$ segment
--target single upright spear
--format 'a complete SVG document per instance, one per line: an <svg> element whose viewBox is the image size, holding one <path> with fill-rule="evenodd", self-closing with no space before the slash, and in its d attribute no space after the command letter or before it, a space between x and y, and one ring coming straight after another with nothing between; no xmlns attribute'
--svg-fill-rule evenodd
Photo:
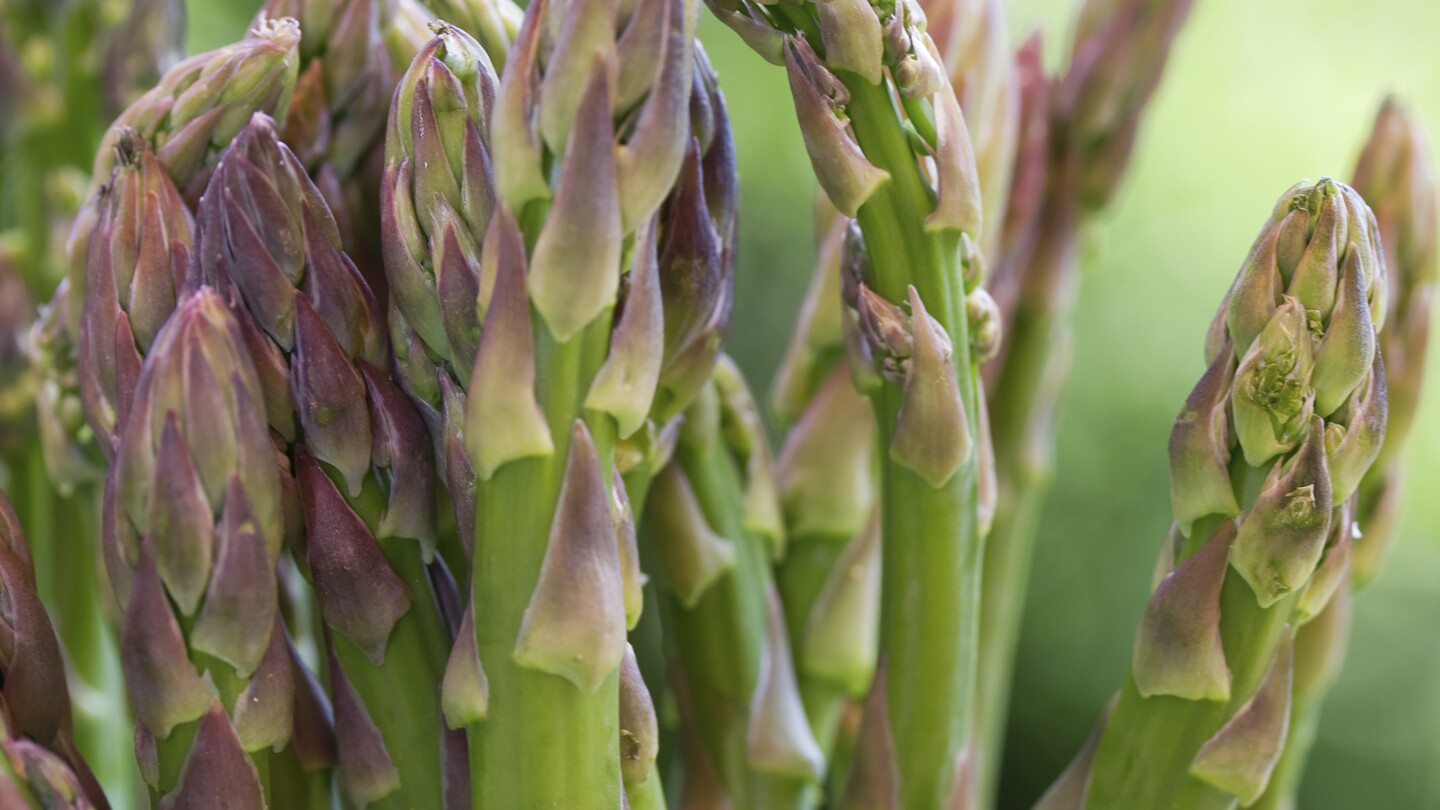
<svg viewBox="0 0 1440 810"><path fill-rule="evenodd" d="M984 268L978 245L982 215L975 158L960 106L917 4L906 1L881 9L861 3L837 2L804 7L721 0L711 8L764 56L786 67L803 135L821 186L841 213L857 218L868 259L863 278L851 287L850 304L858 314L863 389L873 401L880 433L883 561L879 669L860 734L867 744L857 755L846 801L868 806L934 809L946 806L960 783L961 757L974 705L982 543L979 516L978 370L971 340L992 305L979 287Z"/></svg>
<svg viewBox="0 0 1440 810"><path fill-rule="evenodd" d="M413 284L440 284L439 313L404 316L423 341L411 343L409 358L456 364L469 384L463 399L465 455L477 477L471 619L463 628L446 679L449 714L469 727L476 807L617 807L623 794L640 805L634 769L622 768L621 688L626 629L638 619L640 577L635 565L631 520L616 443L643 446L691 399L709 371L691 345L713 357L711 314L723 288L666 286L656 272L667 226L653 222L697 142L708 144L713 134L691 121L697 98L693 7L677 0L651 0L623 10L610 0L578 0L566 6L532 3L514 40L489 120L473 94L465 104L414 104L414 158L393 165L412 173L417 193L412 204L408 181L394 197L420 227L391 268ZM486 210L480 184L449 185L442 164L458 177L474 177L479 147L493 151L497 203ZM458 305L444 286L460 281L481 292L482 313ZM428 120L440 121L446 135L421 138ZM427 93L459 97L438 80Z"/></svg>
<svg viewBox="0 0 1440 810"><path fill-rule="evenodd" d="M1403 448L1410 432L1422 385L1436 275L1437 179L1429 144L1421 125L1394 98L1387 98L1380 108L1354 172L1354 187L1375 211L1390 277L1387 324L1380 341L1388 387L1388 419L1384 442L1372 467L1362 479L1352 502L1356 535L1352 538L1348 566L1349 582L1340 586L1330 604L1318 617L1302 625L1296 633L1295 683L1290 728L1282 757L1258 808L1294 808L1304 765L1317 731L1323 699L1341 668L1349 638L1350 609L1347 589L1364 587L1375 574L1396 528L1395 520L1404 480Z"/></svg>
<svg viewBox="0 0 1440 810"><path fill-rule="evenodd" d="M294 683L291 656L279 610L275 568L283 533L281 484L267 425L261 379L252 363L238 325L215 290L200 286L187 297L158 333L135 379L133 399L123 423L106 491L104 553L112 584L124 610L120 658L137 718L136 753L144 778L160 802L189 807L224 795L238 806L262 807L269 795L269 751L285 747L293 728Z"/></svg>
<svg viewBox="0 0 1440 810"><path fill-rule="evenodd" d="M440 681L450 640L426 566L434 557L436 540L433 459L422 419L385 371L389 362L382 317L373 294L340 245L339 232L323 198L268 116L256 113L225 152L200 203L191 279L225 290L257 370L270 427L288 451L283 465L299 507L295 553L313 586L325 629L337 745L337 780L348 801L380 807L441 807L466 792L463 747L446 738L440 717Z"/></svg>
<svg viewBox="0 0 1440 810"><path fill-rule="evenodd" d="M1053 80L1043 74L1039 38L1032 38L1017 57L1021 112L1018 152L1004 222L993 224L986 236L1001 239L992 288L1006 327L1000 354L984 368L996 468L994 517L984 562L979 709L974 730L977 755L976 797L983 808L994 805L1014 664L1035 535L1053 469L1055 416L1070 368L1073 312L1081 278L1081 243L1085 228L1108 209L1128 169L1144 114L1164 74L1171 49L1193 6L1192 0L1087 0L1080 12L1067 69Z"/></svg>
<svg viewBox="0 0 1440 810"><path fill-rule="evenodd" d="M1041 807L1145 808L1250 806L1264 794L1287 740L1295 679L1295 630L1322 612L1344 580L1354 525L1348 503L1381 448L1386 428L1386 375L1377 340L1387 315L1388 282L1377 219L1352 188L1328 179L1295 185L1280 198L1213 321L1206 343L1207 369L1178 415L1170 440L1171 488L1175 527L1162 549L1155 590L1141 617L1130 674L1096 736L1042 801Z"/></svg>

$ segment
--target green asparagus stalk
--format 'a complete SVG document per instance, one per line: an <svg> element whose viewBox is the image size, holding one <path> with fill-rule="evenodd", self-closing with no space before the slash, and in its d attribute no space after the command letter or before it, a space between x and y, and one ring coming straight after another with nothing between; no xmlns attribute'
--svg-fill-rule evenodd
<svg viewBox="0 0 1440 810"><path fill-rule="evenodd" d="M1249 806L1262 796L1285 746L1294 692L1294 629L1321 612L1342 580L1354 524L1347 506L1386 435L1385 374L1376 336L1387 317L1387 277L1376 218L1354 190L1329 179L1294 186L1281 197L1219 311L1205 343L1209 367L1178 415L1170 442L1172 504L1177 528L1162 550L1159 581L1140 621L1130 674L1108 718L1088 769L1075 769L1053 790L1052 799L1082 784L1086 807L1124 808Z"/></svg>
<svg viewBox="0 0 1440 810"><path fill-rule="evenodd" d="M718 142L719 118L708 93L691 95L697 75L693 44L693 11L685 3L651 0L623 13L606 0L583 0L563 8L534 2L517 34L488 120L477 92L447 85L439 68L413 105L413 158L392 148L397 172L413 172L413 183L401 182L393 198L414 226L404 225L405 253L386 249L398 310L417 335L401 365L449 363L456 382L443 405L462 413L463 447L477 483L471 596L474 620L462 631L445 680L447 715L469 727L476 807L612 807L641 798L622 774L621 679L624 633L640 615L638 578L615 442L652 434L686 404L706 376L717 339L710 314L725 297L703 284L666 288L658 270L672 229L653 222L688 158ZM493 150L497 201L492 211L479 208L483 185L450 180L489 174L478 158ZM396 272L407 273L407 293L435 290L403 303ZM456 48L445 49L448 72L463 76ZM466 298L455 295L456 283L469 285ZM478 292L483 313L469 309Z"/></svg>
<svg viewBox="0 0 1440 810"><path fill-rule="evenodd" d="M855 336L853 313L843 309L842 276L848 284L863 274L857 264L865 261L859 230L852 220L836 217L821 240L818 265L772 395L773 406L782 419L793 420L777 462L777 483L786 526L787 554L775 567L796 665L799 688L812 729L829 764L825 796L841 793L848 767L842 721L847 708L854 710L869 687L877 654L880 582L879 532L874 451L876 427L870 402L855 390L846 356L846 338Z"/></svg>
<svg viewBox="0 0 1440 810"><path fill-rule="evenodd" d="M1428 141L1418 122L1394 99L1387 99L1381 106L1354 173L1354 188L1373 206L1392 286L1387 302L1387 328L1381 336L1380 351L1384 358L1388 392L1388 418L1384 442L1374 463L1361 480L1354 505L1357 534L1351 541L1348 570L1350 584L1357 588L1370 582L1394 531L1394 509L1403 485L1403 447L1409 434L1421 390L1436 272L1437 179ZM1296 635L1295 694L1291 709L1291 729L1272 781L1257 808L1294 808L1305 760L1318 727L1321 703L1340 667L1348 637L1348 608L1343 584L1329 607L1314 620L1301 626Z"/></svg>
<svg viewBox="0 0 1440 810"><path fill-rule="evenodd" d="M194 806L223 795L242 806L262 806L269 791L268 752L285 746L293 727L294 679L278 604L275 570L283 528L281 484L266 423L261 380L248 355L240 329L215 290L201 287L188 296L157 335L134 384L134 397L125 419L106 491L104 553L112 584L124 608L121 661L137 719L136 754L153 795L167 806Z"/></svg>
<svg viewBox="0 0 1440 810"><path fill-rule="evenodd" d="M1093 0L1082 6L1068 69L1052 83L1043 76L1038 38L1022 49L1017 66L1021 91L1020 159L1012 179L1006 221L986 235L1002 240L992 287L1007 328L1000 356L986 368L988 411L992 418L996 465L995 512L985 557L979 708L974 731L977 756L976 796L980 807L994 806L1015 655L1035 534L1053 468L1054 417L1070 366L1071 322L1080 280L1080 243L1085 227L1108 208L1126 172L1144 112L1162 77L1170 49L1192 6L1190 0Z"/></svg>
<svg viewBox="0 0 1440 810"><path fill-rule="evenodd" d="M4 494L0 492L0 806L20 808L62 808L72 810L110 807L105 796L75 744L62 650L40 597L30 549L14 510Z"/></svg>
<svg viewBox="0 0 1440 810"><path fill-rule="evenodd" d="M821 185L841 214L857 218L870 261L853 299L874 365L865 387L874 404L880 435L883 581L879 656L888 675L860 736L884 743L863 747L851 783L851 802L882 783L885 789L866 801L921 810L946 806L957 787L960 761L974 701L981 539L979 523L976 374L968 310L985 311L979 244L982 214L975 159L960 107L917 5L906 2L882 9L856 3L830 3L809 7L759 5L744 1L712 3L713 10L769 60L785 63L805 142Z"/></svg>
<svg viewBox="0 0 1440 810"><path fill-rule="evenodd" d="M426 568L436 546L433 464L423 422L399 388L383 372L389 361L378 303L344 251L330 211L294 153L280 141L274 120L257 113L227 149L199 206L195 268L198 279L227 290L258 372L270 426L291 449L295 486L304 515L303 567L312 581L325 627L338 751L338 781L348 801L384 807L442 807L448 790L467 778L454 746L441 727L439 684L450 642Z"/></svg>
<svg viewBox="0 0 1440 810"><path fill-rule="evenodd" d="M663 622L684 725L696 736L699 749L690 756L682 795L715 794L734 807L774 808L811 806L807 798L823 772L823 756L806 719L797 688L784 616L769 568L782 549L783 530L769 455L758 411L735 366L723 357L711 380L685 414L673 460L656 478L646 506L644 544L667 594ZM715 785L706 785L702 774L713 774Z"/></svg>
<svg viewBox="0 0 1440 810"><path fill-rule="evenodd" d="M875 647L863 632L816 641L806 656L804 625L810 623L823 635L828 611L837 612L828 620L866 628L878 609L878 546L866 546L870 493L871 459L860 443L873 442L874 425L868 407L858 411L854 395L841 393L833 380L800 419L783 458L805 457L786 485L790 522L803 530L793 535L796 551L783 564L780 578L801 674L801 687L811 719L824 746L833 745L845 694L863 694L874 666ZM996 2L935 3L925 10L942 54L974 141L985 221L998 224L1005 212L1019 122L1019 96L1001 10ZM829 229L821 246L821 265L809 294L776 391L777 410L792 419L821 376L843 352L837 268L848 240L852 253L862 252L858 238L845 239L847 219ZM816 603L823 591L857 579L857 557L861 553L874 584L862 589L847 588L845 601ZM982 242L986 254L999 253L1001 228L994 226L986 230ZM981 482L981 525L988 526L985 482ZM827 648L844 644L844 670L837 669L840 651ZM862 617L843 613L864 605ZM844 435L850 440L837 446L835 436ZM828 542L809 545L808 537ZM841 554L854 544L854 554Z"/></svg>

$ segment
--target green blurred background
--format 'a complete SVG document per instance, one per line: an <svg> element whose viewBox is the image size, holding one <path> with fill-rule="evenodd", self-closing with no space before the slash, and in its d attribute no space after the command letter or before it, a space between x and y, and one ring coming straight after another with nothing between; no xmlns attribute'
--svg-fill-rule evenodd
<svg viewBox="0 0 1440 810"><path fill-rule="evenodd" d="M1440 133L1440 3L1435 0L1199 0L1149 116L1131 173L1112 212L1089 233L1074 349L1075 365L1060 427L1057 481L1042 525L1020 656L1002 798L1003 807L1028 808L1077 749L1128 665L1135 621L1146 598L1154 560L1169 521L1166 439L1173 416L1201 369L1201 341L1210 317L1277 196L1296 180L1329 175L1347 179L1380 97L1395 92ZM1431 384L1411 443L1409 488L1396 547L1378 582L1357 599L1353 642L1342 679L1332 694L1300 802L1305 810L1440 808L1440 497L1440 389ZM783 74L746 50L734 35L707 19L701 32L729 99L744 184L738 295L729 346L758 389L769 386L812 265L814 181L797 132ZM1013 40L1043 26L1051 65L1063 59L1076 0L1006 0ZM248 17L244 4L191 0L192 51L233 39Z"/></svg>

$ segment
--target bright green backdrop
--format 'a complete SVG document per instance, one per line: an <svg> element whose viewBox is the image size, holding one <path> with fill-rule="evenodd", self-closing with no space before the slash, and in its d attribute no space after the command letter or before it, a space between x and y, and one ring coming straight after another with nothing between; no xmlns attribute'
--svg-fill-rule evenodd
<svg viewBox="0 0 1440 810"><path fill-rule="evenodd" d="M1155 556L1169 521L1166 439L1173 415L1201 370L1201 340L1208 321L1276 197L1297 179L1327 175L1346 178L1382 93L1396 92L1440 133L1440 3L1435 0L1200 0L1149 119L1130 178L1113 213L1090 234L1074 351L1076 365L1061 427L1057 484L1042 529L1021 654L1004 790L1005 807L1028 808L1081 742L1128 664L1134 624L1146 597ZM1431 384L1412 442L1410 486L1398 545L1379 581L1356 601L1355 642L1327 711L1300 805L1307 810L1440 808L1440 453L1440 389ZM744 180L738 299L729 345L758 388L769 384L814 257L811 216L814 187L781 73L745 50L731 33L708 20L701 31L728 95ZM1014 40L1039 23L1047 29L1050 62L1059 61L1072 0L1008 0ZM205 0L192 0L193 43L204 48L233 37L245 19Z"/></svg>

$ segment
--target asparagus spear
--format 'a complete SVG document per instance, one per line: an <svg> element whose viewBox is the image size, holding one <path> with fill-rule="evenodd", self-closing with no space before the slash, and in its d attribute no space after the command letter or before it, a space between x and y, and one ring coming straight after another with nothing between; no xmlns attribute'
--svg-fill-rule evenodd
<svg viewBox="0 0 1440 810"><path fill-rule="evenodd" d="M1162 577L1140 620L1131 672L1107 721L1087 773L1074 770L1068 782L1085 786L1085 807L1249 806L1263 794L1286 741L1292 703L1294 628L1323 610L1343 572L1353 524L1345 505L1379 451L1385 429L1385 372L1376 340L1387 310L1387 278L1376 218L1352 188L1328 179L1297 185L1282 195L1218 313L1206 342L1207 370L1179 414L1170 441L1172 505L1178 530L1161 551Z"/></svg>
<svg viewBox="0 0 1440 810"><path fill-rule="evenodd" d="M946 805L957 788L960 756L974 701L981 540L977 498L976 373L968 309L987 310L978 287L983 268L978 246L982 213L973 151L955 95L917 5L906 2L881 10L858 3L827 3L811 7L765 6L743 1L712 3L715 12L772 62L785 63L801 127L820 184L840 212L858 219L870 262L855 302L877 373L868 385L880 430L883 571L880 655L887 672L884 690L860 735L894 743L866 748L870 761L855 766L889 785L877 802L919 810Z"/></svg>
<svg viewBox="0 0 1440 810"><path fill-rule="evenodd" d="M294 479L305 522L303 557L326 626L338 748L338 780L349 801L380 806L441 807L447 786L467 777L441 729L438 686L450 640L425 569L436 544L432 461L422 421L398 387L381 371L388 364L382 320L372 293L342 249L330 211L293 152L280 141L274 121L257 113L225 153L199 206L195 277L227 290L257 367L270 426L293 450Z"/></svg>
<svg viewBox="0 0 1440 810"><path fill-rule="evenodd" d="M855 390L846 356L846 337L855 338L854 313L844 309L841 290L863 276L864 247L854 221L836 217L821 241L819 262L772 396L775 408L782 418L794 419L778 459L777 482L788 537L786 558L777 562L776 573L797 668L799 688L814 735L829 761L828 796L841 792L848 769L847 749L842 718L847 707L854 708L871 684L878 639L880 569L874 449L876 428L870 402Z"/></svg>
<svg viewBox="0 0 1440 810"><path fill-rule="evenodd" d="M267 428L261 380L247 353L239 327L214 289L200 287L187 297L157 336L137 378L107 487L105 509L105 558L113 586L125 610L120 657L137 717L136 750L145 779L164 802L185 807L224 795L260 807L268 791L268 750L283 747L291 735L294 680L278 605L275 570L283 530L281 485Z"/></svg>
<svg viewBox="0 0 1440 810"><path fill-rule="evenodd" d="M443 24L402 75L390 113L386 142L386 169L382 192L382 239L391 298L389 318L392 344L403 384L422 414L436 444L436 455L455 510L455 521L465 553L461 572L469 569L468 553L474 538L475 473L465 450L464 424L468 389L480 333L480 319L493 290L494 274L482 277L481 249L494 212L493 165L488 143L490 115L498 81L487 54L466 32Z"/></svg>
<svg viewBox="0 0 1440 810"><path fill-rule="evenodd" d="M0 226L19 225L26 273L36 298L48 297L65 273L64 234L78 208L82 230L94 226L98 203L85 200L85 175L108 121L175 60L184 26L181 4L173 0L103 3L87 1L61 4L11 4L4 12L48 18L43 29L33 31L28 54L48 53L48 57L26 63L42 70L26 77L26 103L16 116L15 142L5 144L7 192L16 196L1 206ZM119 801L143 790L132 756L133 741L125 717L111 594L103 585L96 540L99 506L95 483L105 458L86 419L80 388L88 379L77 370L77 323L85 277L88 230L70 259L74 290L64 283L34 333L36 406L40 439L32 457L43 460L58 493L42 484L46 476L36 461L29 462L30 492L17 492L37 543L37 565L41 586L69 652L71 688L78 697L76 720L86 752ZM246 76L276 43L230 49L246 65L235 75ZM237 102L233 91L222 98L191 99L191 112L177 112L175 122L185 121L201 105ZM1 24L7 35L24 35L26 25ZM109 180L110 170L102 166L91 193Z"/></svg>
<svg viewBox="0 0 1440 810"><path fill-rule="evenodd" d="M1394 532L1395 510L1405 469L1401 455L1413 424L1422 386L1437 269L1437 176L1429 142L1418 120L1394 99L1387 99L1377 113L1372 132L1359 158L1352 180L1355 188L1374 208L1392 282L1392 294L1387 298L1387 331L1381 335L1380 349L1386 365L1389 411L1386 439L1371 471L1363 478L1358 491L1357 516L1364 534L1353 547L1352 570L1357 586L1370 582L1383 560L1385 548Z"/></svg>
<svg viewBox="0 0 1440 810"><path fill-rule="evenodd" d="M688 150L708 147L714 131L691 125L693 99L693 13L683 2L647 2L622 15L606 0L584 0L563 8L532 3L511 48L491 119L480 128L493 150L499 204L484 231L457 220L454 232L480 244L494 284L471 268L476 289L489 290L482 319L464 311L465 321L481 323L465 401L464 442L478 481L472 593L474 628L457 646L446 682L478 685L454 696L467 707L477 807L543 806L614 807L622 796L619 672L626 629L639 617L638 578L614 531L628 522L614 449L617 440L634 440L685 407L660 375L667 365L690 372L678 392L702 383L709 366L670 349L708 341L709 312L722 298L703 285L676 290L686 308L674 319L655 269L666 238L651 220L675 184ZM445 249L436 208L460 194L436 196L418 198L414 211L432 245ZM458 265L433 264L421 280L476 266L473 254L450 251ZM427 335L457 322L411 319L408 326ZM444 175L415 161L415 181L440 184ZM460 116L438 109L449 120L452 145L462 145ZM438 144L415 139L416 155L437 154ZM414 238L411 256L421 262L430 248ZM466 220L481 212L449 203ZM715 123L708 103L700 122ZM464 165L455 151L449 165Z"/></svg>
<svg viewBox="0 0 1440 810"><path fill-rule="evenodd" d="M1017 57L1021 97L1020 158L1012 179L1006 221L986 234L1001 240L992 287L1006 326L1001 355L985 369L996 461L995 514L985 554L979 709L974 732L977 757L976 795L981 806L993 806L1021 617L1038 519L1053 470L1054 416L1069 371L1072 314L1080 280L1080 242L1086 225L1107 209L1126 173L1145 111L1161 79L1172 46L1190 11L1191 0L1091 0L1081 8L1068 68L1055 80L1044 77L1038 38L1030 40Z"/></svg>
<svg viewBox="0 0 1440 810"><path fill-rule="evenodd" d="M698 793L716 792L734 806L769 808L810 806L806 796L823 772L823 756L807 722L797 689L784 617L769 567L783 535L766 443L757 410L735 366L723 357L710 382L686 413L672 463L659 473L649 496L643 529L647 551L655 558L658 576L669 595L663 620L683 721L701 749L690 756L683 793L691 802ZM713 788L689 769L716 776Z"/></svg>
<svg viewBox="0 0 1440 810"><path fill-rule="evenodd" d="M1291 708L1291 726L1280 762L1257 808L1294 808L1305 760L1316 734L1322 701L1339 670L1348 640L1348 586L1361 587L1371 580L1394 531L1394 510L1402 489L1403 459L1401 452L1410 431L1422 383L1436 271L1437 192L1435 170L1428 142L1418 122L1395 99L1387 99L1381 106L1354 173L1354 188L1374 207L1392 287L1380 350L1385 362L1388 393L1388 418L1384 442L1374 463L1361 480L1353 504L1357 534L1351 541L1347 570L1349 583L1341 584L1329 606L1296 631L1295 696Z"/></svg>

